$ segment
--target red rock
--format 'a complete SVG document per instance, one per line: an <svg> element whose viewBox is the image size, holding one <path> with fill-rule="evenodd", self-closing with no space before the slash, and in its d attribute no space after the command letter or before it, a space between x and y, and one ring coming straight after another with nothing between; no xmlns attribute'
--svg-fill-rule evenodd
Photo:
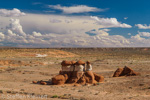
<svg viewBox="0 0 150 100"><path fill-rule="evenodd" d="M40 82L40 84L44 85L48 85L47 84L46 82Z"/></svg>
<svg viewBox="0 0 150 100"><path fill-rule="evenodd" d="M80 60L76 62L76 65L84 65L86 63L84 61Z"/></svg>
<svg viewBox="0 0 150 100"><path fill-rule="evenodd" d="M63 60L65 61L62 61L61 65L63 66L67 66L72 65L72 62L70 61Z"/></svg>
<svg viewBox="0 0 150 100"><path fill-rule="evenodd" d="M113 76L113 77L126 76L136 76L141 74L137 72L136 72L132 69L129 67L124 66L126 67L122 68L118 68L115 72Z"/></svg>
<svg viewBox="0 0 150 100"><path fill-rule="evenodd" d="M32 81L32 83L37 84L37 81Z"/></svg>
<svg viewBox="0 0 150 100"><path fill-rule="evenodd" d="M123 68L118 68L114 73L113 77L119 77L121 74L123 70Z"/></svg>
<svg viewBox="0 0 150 100"><path fill-rule="evenodd" d="M104 76L96 74L97 73L93 73L95 77L95 80L98 82L103 82L104 80Z"/></svg>

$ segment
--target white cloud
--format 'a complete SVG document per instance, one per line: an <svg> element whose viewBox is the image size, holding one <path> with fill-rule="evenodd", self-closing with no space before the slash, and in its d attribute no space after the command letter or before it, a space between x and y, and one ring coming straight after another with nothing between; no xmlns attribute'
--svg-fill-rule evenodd
<svg viewBox="0 0 150 100"><path fill-rule="evenodd" d="M39 32L35 32L34 30L33 35L34 36L41 36L43 35Z"/></svg>
<svg viewBox="0 0 150 100"><path fill-rule="evenodd" d="M145 38L143 38L138 34L134 36L131 36L131 39L133 39L137 41L137 40L140 41L144 39Z"/></svg>
<svg viewBox="0 0 150 100"><path fill-rule="evenodd" d="M111 31L111 29L101 29L101 30L106 32Z"/></svg>
<svg viewBox="0 0 150 100"><path fill-rule="evenodd" d="M17 34L22 36L26 36L25 32L23 30L21 25L20 24L20 20L18 19L10 19L10 23L11 22L7 28L8 29Z"/></svg>
<svg viewBox="0 0 150 100"><path fill-rule="evenodd" d="M61 23L62 21L58 19L50 19L50 22L53 23Z"/></svg>
<svg viewBox="0 0 150 100"><path fill-rule="evenodd" d="M128 35L131 35L131 33L128 33Z"/></svg>
<svg viewBox="0 0 150 100"><path fill-rule="evenodd" d="M9 17L17 17L27 15L23 12L22 12L18 9L14 8L13 10L1 9L0 10L0 16Z"/></svg>
<svg viewBox="0 0 150 100"><path fill-rule="evenodd" d="M124 17L125 20L129 18L128 17Z"/></svg>
<svg viewBox="0 0 150 100"><path fill-rule="evenodd" d="M29 14L27 15L29 16L20 17L17 19L11 19L11 21L8 21L9 23L4 27L8 27L1 33L0 32L0 37L5 37L2 39L0 39L1 43L5 44L7 47L7 45L25 47L135 47L150 46L149 41L150 43L150 39L146 38L143 38L143 36L139 35L139 33L134 36L131 36L131 38L125 38L124 36L120 35L110 35L108 32L111 30L106 28L109 26L106 26L98 24L94 24L95 22L96 21L87 16L70 16L50 15ZM61 20L61 22L56 24L49 23L49 19L56 19ZM8 17L0 17L0 22L7 22L9 19ZM91 36L85 33L86 32L90 32L96 34ZM72 22L66 23L66 19ZM84 21L88 23L83 23ZM23 33L24 35L21 34Z"/></svg>
<svg viewBox="0 0 150 100"><path fill-rule="evenodd" d="M66 19L65 22L68 23L72 23L72 20L70 20Z"/></svg>
<svg viewBox="0 0 150 100"><path fill-rule="evenodd" d="M140 24L135 24L135 26L136 26L140 29L150 29L150 24L148 27L145 23L144 25Z"/></svg>
<svg viewBox="0 0 150 100"><path fill-rule="evenodd" d="M0 33L0 39L4 39L5 37L5 36L1 31Z"/></svg>
<svg viewBox="0 0 150 100"><path fill-rule="evenodd" d="M106 27L116 27L127 28L131 28L132 26L127 24L118 22L116 18L99 18L96 16L92 16L90 17L96 21L96 24L105 26Z"/></svg>
<svg viewBox="0 0 150 100"><path fill-rule="evenodd" d="M50 8L57 9L63 11L63 13L71 14L74 13L79 13L92 12L97 12L97 11L101 12L106 10L107 9L102 9L94 7L89 7L85 5L84 5L70 6L70 7L58 5L49 5Z"/></svg>
<svg viewBox="0 0 150 100"><path fill-rule="evenodd" d="M89 33L101 36L108 36L109 34L105 31L107 30L104 29L100 30L92 30L87 32Z"/></svg>
<svg viewBox="0 0 150 100"><path fill-rule="evenodd" d="M14 33L9 29L7 30L8 36L16 36L16 34Z"/></svg>
<svg viewBox="0 0 150 100"><path fill-rule="evenodd" d="M138 34L141 36L148 37L150 37L150 32L139 32L138 30Z"/></svg>

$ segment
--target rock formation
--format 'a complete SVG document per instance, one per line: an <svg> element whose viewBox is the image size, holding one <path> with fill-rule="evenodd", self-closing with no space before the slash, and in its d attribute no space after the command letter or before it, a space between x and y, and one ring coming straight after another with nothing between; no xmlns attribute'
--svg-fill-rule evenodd
<svg viewBox="0 0 150 100"><path fill-rule="evenodd" d="M61 85L66 83L67 84L84 84L88 83L90 84L94 84L98 82L102 82L104 81L104 77L95 73L92 72L92 66L90 62L88 60L86 63L80 60L76 62L74 61L62 61L61 66L62 64L62 69L59 74L52 78L52 84L55 85Z"/></svg>
<svg viewBox="0 0 150 100"><path fill-rule="evenodd" d="M130 68L126 66L123 68L118 68L114 73L113 77L127 76L136 76L141 74L137 72L136 72Z"/></svg>

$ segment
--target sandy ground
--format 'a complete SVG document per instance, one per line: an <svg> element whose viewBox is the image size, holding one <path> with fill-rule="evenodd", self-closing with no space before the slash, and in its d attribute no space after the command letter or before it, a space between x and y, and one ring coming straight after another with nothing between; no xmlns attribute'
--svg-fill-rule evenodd
<svg viewBox="0 0 150 100"><path fill-rule="evenodd" d="M0 63L1 70L0 71L0 100L28 100L32 99L37 100L45 99L50 100L59 100L63 99L78 100L150 100L150 67L149 52L145 51L138 50L136 53L130 52L132 50L119 50L123 53L116 52L112 52L112 50L106 52L101 50L95 51L93 55L91 50L86 50L88 49L83 50L69 49L70 50L63 49L61 54L57 55L57 53L52 53L57 51L52 50L48 50L54 55L50 57L50 53L47 57L36 58L38 57L28 55L26 56L17 56L20 54L24 54L28 52L24 51L20 51L14 55L9 56L5 56L5 54L1 55L0 60L12 60L11 64L7 63ZM38 81L42 80L51 82L51 78L58 74L61 66L60 62L65 59L69 59L72 60L81 59L85 61L88 60L92 62L93 68L93 72L103 75L105 79L104 82L100 83L96 85L82 85L78 86L68 85L57 86L53 85L48 85L32 84L32 81ZM123 77L114 78L112 76L115 70L119 67L124 67L125 65L130 67L134 70L141 73L141 76ZM67 51L71 51L67 54L63 54L69 52ZM45 54L44 52L40 54ZM32 51L28 50L32 53ZM40 53L39 51L36 53Z"/></svg>

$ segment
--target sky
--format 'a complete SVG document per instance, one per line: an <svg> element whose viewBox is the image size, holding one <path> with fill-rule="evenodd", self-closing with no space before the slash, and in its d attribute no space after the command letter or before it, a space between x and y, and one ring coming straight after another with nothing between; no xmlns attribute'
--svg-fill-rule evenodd
<svg viewBox="0 0 150 100"><path fill-rule="evenodd" d="M36 47L41 48L64 47L150 47L150 19L149 21L150 15L150 5L149 7L150 1L148 0L89 0L20 0L1 0L0 7L0 46L23 47Z"/></svg>

